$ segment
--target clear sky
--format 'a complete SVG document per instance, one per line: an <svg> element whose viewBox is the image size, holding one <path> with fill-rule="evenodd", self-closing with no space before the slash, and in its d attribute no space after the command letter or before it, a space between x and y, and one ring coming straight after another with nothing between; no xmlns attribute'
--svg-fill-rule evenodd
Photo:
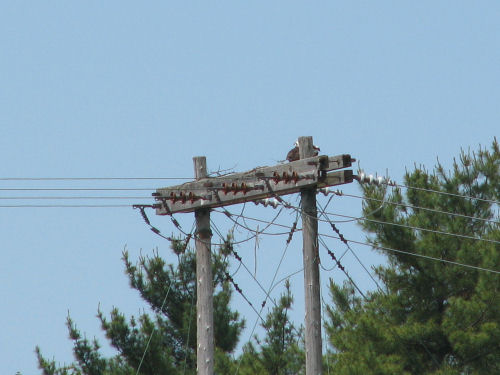
<svg viewBox="0 0 500 375"><path fill-rule="evenodd" d="M398 181L415 163L433 167L437 157L448 167L461 147L476 149L479 144L489 145L500 128L500 1L444 1L216 2L46 1L2 1L0 11L0 177L193 177L192 156L205 155L210 171L231 168L239 172L281 161L298 136L311 135L324 154L351 153L368 173L389 174ZM133 208L0 208L0 323L0 373L38 374L34 347L40 345L45 356L67 363L73 359L64 320L69 313L86 336L103 338L96 315L98 304L106 314L115 305L128 315L140 313L145 306L124 276L121 253L125 246L134 260L156 249L168 259L174 259L165 241L151 233ZM286 236L275 239L262 238L255 254L255 240L239 247L238 252L266 287L284 247ZM1 181L0 188L110 187L154 189L183 181ZM301 267L300 235L295 236L278 275L283 278ZM124 204L149 202L150 191L120 191L109 195L139 197L134 200L95 201L57 201L61 204ZM50 191L0 191L0 205L51 204L55 202L10 200L4 198L46 196ZM329 211L356 216L362 211L360 199L333 198ZM240 270L234 277L254 304L259 305L263 297L250 276ZM346 256L344 265L364 290L375 287L352 257ZM302 275L291 277L296 301L294 317L299 323L303 316ZM150 214L153 223L168 235L176 231L170 220ZM256 315L237 295L234 303L252 326ZM352 224L338 224L346 236L363 241L365 236ZM355 248L367 266L380 260L368 248ZM270 208L248 208L249 216L269 218L275 212ZM330 276L340 283L344 278L338 270L321 272L324 284ZM222 214L212 216L222 230L230 225ZM286 211L279 221L290 226L295 214ZM189 229L193 216L187 213L179 219ZM341 188L353 194L360 194L355 183ZM338 252L343 251L342 244L332 241L329 245ZM90 196L90 192L58 192L62 194ZM331 267L331 261L322 255L325 268ZM248 234L241 231L236 234L243 240ZM241 341L249 340L247 330Z"/></svg>

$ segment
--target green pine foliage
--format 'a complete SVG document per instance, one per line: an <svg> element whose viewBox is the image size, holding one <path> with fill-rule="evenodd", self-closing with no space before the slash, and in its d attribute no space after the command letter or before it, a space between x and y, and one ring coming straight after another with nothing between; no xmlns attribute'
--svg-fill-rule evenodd
<svg viewBox="0 0 500 375"><path fill-rule="evenodd" d="M129 278L131 287L137 290L154 314L144 313L137 317L126 318L117 308L112 309L108 318L100 309L97 314L106 337L119 354L112 358L104 358L99 352L99 343L95 340L89 340L83 336L69 316L67 322L70 338L72 342L75 361L71 365L60 366L53 360L47 360L41 353L40 348L36 349L40 368L44 375L121 375L136 374L138 367L141 374L196 374L196 284L195 280L196 262L194 253L186 250L185 242L180 240L172 242L172 249L179 259L176 265L166 263L157 252L151 257L141 257L136 265L131 261L127 252L123 253L126 274ZM214 252L212 258L214 281L214 330L216 350L215 368L218 373L226 373L226 369L232 366L231 354L237 345L244 323L237 312L229 309L232 291L225 277L228 266L226 256Z"/></svg>
<svg viewBox="0 0 500 375"><path fill-rule="evenodd" d="M388 263L375 269L376 274L382 283L382 289L370 293L366 300L355 294L353 286L347 283L342 286L330 284L333 305L328 308L328 320L326 327L334 351L328 360L334 374L500 374L500 274L399 253L377 250L386 254ZM439 162L432 172L420 166L405 174L405 185L420 189L402 189L385 186L364 185L365 204L362 212L368 220L360 222L374 248L378 246L494 270L500 270L500 246L498 242L479 241L473 238L500 241L499 209L500 191L500 149L496 139L490 149L480 149L476 153L462 152L448 173ZM438 194L425 190L433 190L450 194ZM463 199L464 195L483 199ZM414 228L426 228L435 232L419 230ZM446 232L463 236L449 235L436 232ZM457 215L445 214L437 211L450 212ZM384 224L395 223L400 226Z"/></svg>
<svg viewBox="0 0 500 375"><path fill-rule="evenodd" d="M285 291L261 324L266 331L266 335L262 341L255 337L256 345L251 342L246 344L244 348L244 352L240 358L241 362L239 372L240 375L262 374L263 375L281 375L304 374L305 368L305 356L302 343L302 330L298 330L289 319L288 312L292 307L293 302L293 298L288 280L285 285Z"/></svg>
<svg viewBox="0 0 500 375"><path fill-rule="evenodd" d="M435 375L500 374L500 274L480 269L500 270L500 205L500 148L496 139L489 149L479 149L476 153L462 152L448 173L440 163L431 171L418 166L405 174L404 184L416 189L407 189L382 185L363 185L364 200L362 226L375 250L387 255L387 263L374 269L382 288L368 293L366 299L357 294L353 284L337 285L330 281L332 305L327 307L327 320L324 324L332 350L325 358L325 374L431 374ZM123 259L131 287L139 292L151 312L128 318L115 307L107 316L99 309L98 316L108 341L119 353L110 359L101 355L99 343L84 336L69 316L67 322L75 360L72 364L62 366L45 358L37 347L39 366L43 375L133 375L140 366L140 374L196 374L195 257L192 251L186 249L186 241L179 239L172 242L172 248L178 259L175 265L166 263L157 253L148 258L141 257L136 265L124 251ZM288 313L294 303L289 283L261 324L267 332L262 339L254 337L238 358L232 357L245 322L230 307L232 289L226 278L227 258L232 252L232 237L228 236L224 245L213 254L215 358L215 374L274 375L304 374L304 349L302 331L295 328ZM443 260L479 267L469 268L438 260ZM382 247L401 250L410 254L386 251ZM464 195L481 199L463 199Z"/></svg>

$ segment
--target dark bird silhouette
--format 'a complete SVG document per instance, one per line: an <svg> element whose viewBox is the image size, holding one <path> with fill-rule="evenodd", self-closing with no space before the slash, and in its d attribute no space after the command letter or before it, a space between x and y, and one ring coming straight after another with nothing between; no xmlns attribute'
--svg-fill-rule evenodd
<svg viewBox="0 0 500 375"><path fill-rule="evenodd" d="M287 153L286 160L290 162L295 161L300 159L299 150L299 146L298 141L296 141L293 148ZM314 145L313 146L313 147L315 151L313 156L317 156L320 150L320 148Z"/></svg>

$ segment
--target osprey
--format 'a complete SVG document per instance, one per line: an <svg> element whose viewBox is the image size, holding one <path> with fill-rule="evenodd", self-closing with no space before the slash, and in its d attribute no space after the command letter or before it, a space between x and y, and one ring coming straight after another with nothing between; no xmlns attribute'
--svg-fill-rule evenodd
<svg viewBox="0 0 500 375"><path fill-rule="evenodd" d="M299 145L298 141L296 141L293 148L289 151L287 155L286 160L290 162L295 161L300 159L299 152ZM313 156L317 156L319 151L320 151L320 148L314 145L313 146L313 147L315 151Z"/></svg>

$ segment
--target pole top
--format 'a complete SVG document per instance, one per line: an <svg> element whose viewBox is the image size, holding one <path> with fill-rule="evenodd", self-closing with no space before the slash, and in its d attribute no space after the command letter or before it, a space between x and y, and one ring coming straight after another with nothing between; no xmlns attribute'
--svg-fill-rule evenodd
<svg viewBox="0 0 500 375"><path fill-rule="evenodd" d="M193 156L194 172L196 180L207 177L207 172L206 157L204 156L195 156L194 158Z"/></svg>
<svg viewBox="0 0 500 375"><path fill-rule="evenodd" d="M314 156L313 137L311 136L302 136L298 138L299 148L299 155L300 159L302 159Z"/></svg>

